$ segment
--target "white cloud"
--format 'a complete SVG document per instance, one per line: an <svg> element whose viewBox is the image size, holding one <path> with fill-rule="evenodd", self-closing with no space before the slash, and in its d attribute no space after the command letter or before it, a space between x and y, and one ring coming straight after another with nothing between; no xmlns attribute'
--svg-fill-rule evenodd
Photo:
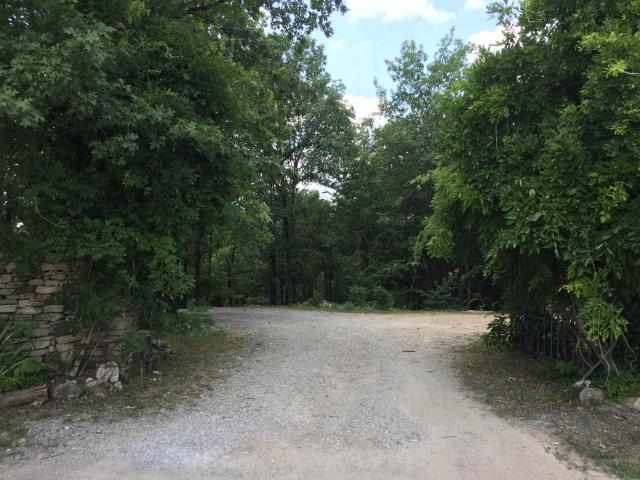
<svg viewBox="0 0 640 480"><path fill-rule="evenodd" d="M505 37L505 30L502 26L498 26L495 30L489 31L483 31L472 34L469 38L469 42L475 46L474 51L468 55L468 60L470 63L475 61L478 57L478 50L480 46L486 48L492 52L496 52L502 50L503 46L502 43ZM508 29L517 36L518 36L520 30L518 24L514 24Z"/></svg>
<svg viewBox="0 0 640 480"><path fill-rule="evenodd" d="M486 9L486 4L484 0L466 0L466 2L464 8L467 10L482 10Z"/></svg>
<svg viewBox="0 0 640 480"><path fill-rule="evenodd" d="M445 23L449 21L454 17L453 13L437 8L431 0L347 0L346 4L349 9L348 18L352 21L357 21L363 19L380 19L387 22L403 20L413 18L420 18L430 23L435 24Z"/></svg>
<svg viewBox="0 0 640 480"><path fill-rule="evenodd" d="M469 37L469 41L475 45L479 47L487 48L492 51L498 51L503 47L499 44L504 40L504 32L502 27L496 27L496 29L492 31L483 31L473 34Z"/></svg>
<svg viewBox="0 0 640 480"><path fill-rule="evenodd" d="M345 95L343 98L344 103L354 109L355 113L356 121L359 122L368 117L373 117L375 125L380 125L384 123L384 119L380 113L378 103L378 98L376 97Z"/></svg>

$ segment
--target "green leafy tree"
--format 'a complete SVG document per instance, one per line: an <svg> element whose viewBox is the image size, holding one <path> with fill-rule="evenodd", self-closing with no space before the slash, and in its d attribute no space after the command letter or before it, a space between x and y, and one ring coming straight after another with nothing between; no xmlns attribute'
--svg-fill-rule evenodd
<svg viewBox="0 0 640 480"><path fill-rule="evenodd" d="M257 297L264 287L264 279L267 265L264 259L272 239L270 228L271 220L270 213L267 206L256 199L243 198L235 202L227 204L223 211L224 218L221 226L216 231L211 241L213 248L209 270L205 277L210 278L211 284L206 290L212 301L219 305L227 304L231 306L247 302L248 298Z"/></svg>
<svg viewBox="0 0 640 480"><path fill-rule="evenodd" d="M149 9L139 2L96 2L80 5L74 2L52 2L51 8L25 9L3 28L2 89L2 129L9 159L17 159L18 172L6 188L20 203L18 210L5 212L8 247L36 248L68 258L87 258L88 269L103 268L114 272L123 271L140 281L150 281L158 294L173 302L193 286L189 275L180 265L180 252L190 243L194 230L235 194L233 183L242 157L231 140L242 128L242 115L251 108L245 100L253 86L244 69L227 58L226 53L213 43L206 22L192 18L165 19L161 8Z"/></svg>
<svg viewBox="0 0 640 480"><path fill-rule="evenodd" d="M640 41L634 29L640 14L634 1L598 2L528 0L516 7L507 2L491 6L508 34L499 52L482 51L478 60L469 67L464 80L446 94L439 134L439 166L431 175L436 192L423 239L431 255L462 260L466 249L478 252L487 272L500 280L514 331L542 335L546 325L575 327L575 348L594 368L603 365L611 373L619 370L613 355L623 358L621 347L637 338L640 232L638 225L638 128L634 128L640 78ZM544 353L559 354L552 346Z"/></svg>
<svg viewBox="0 0 640 480"><path fill-rule="evenodd" d="M274 238L269 260L271 268L270 299L272 303L295 303L300 299L296 292L297 274L295 266L297 243L297 226L301 210L298 205L303 189L310 184L334 185L341 171L344 161L352 155L355 130L351 121L353 113L342 102L343 87L333 82L325 70L325 57L323 51L311 40L304 38L297 43L282 50L282 66L273 70L271 79L276 107L271 118L274 140L267 151L261 164L262 181L259 186L273 216ZM277 299L281 284L283 293L282 299Z"/></svg>
<svg viewBox="0 0 640 480"><path fill-rule="evenodd" d="M394 82L394 88L388 91L378 86L381 110L388 122L375 129L371 123L364 124L360 130L359 153L347 166L343 180L338 188L337 215L343 253L350 255L355 271L347 282L359 288L371 291L376 288L383 288L393 292L395 305L417 307L423 306L424 292L433 289L452 267L445 262L431 259L418 261L414 258L414 243L421 230L424 217L429 215L432 192L430 185L415 180L434 167L434 132L442 116L438 106L439 98L448 87L461 78L465 59L468 48L450 33L442 41L433 59L429 58L421 47L412 42L405 42L397 59L387 62L388 70Z"/></svg>
<svg viewBox="0 0 640 480"><path fill-rule="evenodd" d="M42 254L80 260L87 276L99 270L130 292L147 283L159 298L175 304L195 290L201 293L208 243L226 205L250 189L257 151L274 140L266 114L275 110L272 91L279 84L261 83L265 70L257 57L283 63L279 55L273 57L273 45L291 41L317 27L330 34L329 15L345 9L342 0L302 1L194 1L94 0L85 2L44 0L0 3L0 141L4 147L0 163L0 252L8 258L35 259ZM268 22L274 33L265 33Z"/></svg>

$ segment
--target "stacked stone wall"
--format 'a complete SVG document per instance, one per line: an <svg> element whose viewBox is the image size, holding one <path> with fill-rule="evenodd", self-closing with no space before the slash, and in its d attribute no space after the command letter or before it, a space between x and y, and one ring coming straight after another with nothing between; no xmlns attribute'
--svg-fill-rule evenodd
<svg viewBox="0 0 640 480"><path fill-rule="evenodd" d="M63 360L68 360L81 353L90 353L91 360L96 363L117 359L116 348L122 337L136 328L132 316L126 313L112 321L107 331L84 332L77 335L68 335L66 326L76 312L67 311L61 302L59 293L65 284L77 282L77 277L68 263L43 263L35 273L24 275L19 273L15 263L10 263L0 271L0 321L15 320L23 321L31 326L34 349L30 355L48 361L57 357Z"/></svg>

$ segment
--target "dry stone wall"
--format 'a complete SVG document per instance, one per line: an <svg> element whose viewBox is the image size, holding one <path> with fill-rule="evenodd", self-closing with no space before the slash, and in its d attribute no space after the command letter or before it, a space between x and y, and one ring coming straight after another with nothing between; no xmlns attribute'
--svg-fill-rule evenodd
<svg viewBox="0 0 640 480"><path fill-rule="evenodd" d="M31 325L34 348L32 355L46 361L58 357L63 360L68 360L81 353L90 353L92 361L96 363L117 359L115 348L125 334L135 329L135 322L130 314L124 314L111 322L111 327L106 331L85 332L78 335L68 335L64 325L76 312L66 310L59 300L58 294L65 283L77 282L77 278L68 263L43 263L38 271L30 275L21 275L13 262L0 271L0 320L21 320Z"/></svg>

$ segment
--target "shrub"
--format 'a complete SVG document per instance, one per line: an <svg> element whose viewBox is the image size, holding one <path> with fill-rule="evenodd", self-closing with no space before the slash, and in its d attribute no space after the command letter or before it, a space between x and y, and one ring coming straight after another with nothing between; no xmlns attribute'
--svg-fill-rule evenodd
<svg viewBox="0 0 640 480"><path fill-rule="evenodd" d="M37 359L26 356L34 349L30 337L30 328L22 322L5 321L0 327L0 391L7 391L40 383L46 380L46 366Z"/></svg>
<svg viewBox="0 0 640 480"><path fill-rule="evenodd" d="M126 361L131 355L139 353L148 353L150 349L148 338L142 332L130 332L122 338L117 348L117 352L122 360Z"/></svg>
<svg viewBox="0 0 640 480"><path fill-rule="evenodd" d="M199 334L211 328L214 324L212 316L208 308L201 308L179 312L171 323L170 331L177 333Z"/></svg>
<svg viewBox="0 0 640 480"><path fill-rule="evenodd" d="M394 300L393 294L384 288L379 286L368 288L360 286L354 286L349 289L349 303L350 303L357 307L387 309L393 308Z"/></svg>
<svg viewBox="0 0 640 480"><path fill-rule="evenodd" d="M640 388L640 375L627 371L615 376L610 376L604 381L603 385L607 392L608 396L622 403L624 399L636 393Z"/></svg>
<svg viewBox="0 0 640 480"><path fill-rule="evenodd" d="M371 289L369 297L371 302L375 308L386 309L391 309L394 305L394 299L393 294L384 288L377 286Z"/></svg>
<svg viewBox="0 0 640 480"><path fill-rule="evenodd" d="M270 300L265 296L258 296L254 297L247 297L246 300L246 304L249 305L259 305L261 306L270 304Z"/></svg>
<svg viewBox="0 0 640 480"><path fill-rule="evenodd" d="M130 361L134 364L138 364L139 366L140 378L142 378L145 370L150 371L153 366L153 362L150 357L150 353L151 349L149 339L142 332L130 332L122 338L117 348L117 352L122 361L126 362Z"/></svg>
<svg viewBox="0 0 640 480"><path fill-rule="evenodd" d="M318 289L314 289L313 295L309 298L308 303L313 306L317 307L321 305L323 303L324 299L323 293Z"/></svg>
<svg viewBox="0 0 640 480"><path fill-rule="evenodd" d="M340 311L351 311L357 309L357 307L351 302L348 301L342 304L332 304L333 308Z"/></svg>
<svg viewBox="0 0 640 480"><path fill-rule="evenodd" d="M609 340L610 336L617 340L621 336L622 336L628 327L629 323L622 315L622 310L614 305L600 298L589 298L586 302L578 315L578 319L584 326L588 339L594 342L599 342L603 343Z"/></svg>
<svg viewBox="0 0 640 480"><path fill-rule="evenodd" d="M512 326L511 321L508 315L497 315L494 320L489 323L488 328L488 332L482 335L482 339L487 346L507 346L512 344Z"/></svg>
<svg viewBox="0 0 640 480"><path fill-rule="evenodd" d="M368 290L364 287L358 286L352 286L349 290L349 302L356 306L365 306L367 303L368 294Z"/></svg>
<svg viewBox="0 0 640 480"><path fill-rule="evenodd" d="M543 362L536 368L536 373L539 377L550 380L569 382L574 381L581 375L582 371L580 367L576 364L571 362L560 362L546 361L548 362Z"/></svg>
<svg viewBox="0 0 640 480"><path fill-rule="evenodd" d="M436 308L443 309L460 308L460 304L455 294L457 287L457 278L452 275L443 277L440 283L436 284L434 288L421 294L423 305L428 308Z"/></svg>
<svg viewBox="0 0 640 480"><path fill-rule="evenodd" d="M112 278L97 276L91 280L86 282L79 291L73 291L69 285L63 291L61 300L67 309L75 311L75 315L65 317L65 332L73 334L93 329L102 330L108 328L114 318L122 314L124 310L123 295L111 286Z"/></svg>

